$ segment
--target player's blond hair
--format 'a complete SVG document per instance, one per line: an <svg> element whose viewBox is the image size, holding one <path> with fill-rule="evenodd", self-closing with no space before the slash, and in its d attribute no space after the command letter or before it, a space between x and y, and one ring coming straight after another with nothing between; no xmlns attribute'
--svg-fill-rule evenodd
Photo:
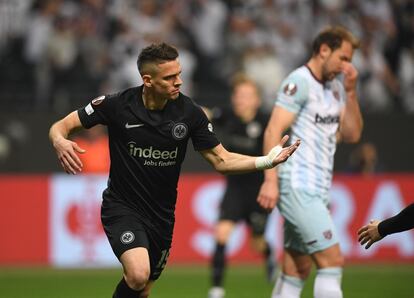
<svg viewBox="0 0 414 298"><path fill-rule="evenodd" d="M237 73L232 77L231 82L231 86L233 90L240 85L245 84L249 84L253 86L256 90L259 96L260 96L260 91L257 83L247 75L244 73Z"/></svg>

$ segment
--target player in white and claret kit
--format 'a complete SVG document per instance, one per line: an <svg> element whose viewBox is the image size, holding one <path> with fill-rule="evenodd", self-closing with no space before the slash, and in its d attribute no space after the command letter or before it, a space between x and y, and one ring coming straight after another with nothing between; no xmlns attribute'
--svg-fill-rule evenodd
<svg viewBox="0 0 414 298"><path fill-rule="evenodd" d="M354 49L358 47L358 42L350 32L341 27L331 27L318 34L313 43L312 56L307 64L291 72L281 85L273 111L265 133L264 144L265 153L281 139L284 130L291 129L291 140L302 139L302 146L295 156L277 170L269 170L265 172L265 179L257 200L264 208L272 209L277 202L279 210L284 219L284 250L282 266L282 273L278 278L271 298L290 297L299 297L305 281L309 274L313 263L318 267L314 287L314 297L319 298L326 297L337 298L342 297L341 283L343 260L338 241L338 237L333 224L328 205L336 143L341 140L350 143L359 141L363 124L356 93L357 71L351 63ZM343 82L336 77L343 73Z"/></svg>

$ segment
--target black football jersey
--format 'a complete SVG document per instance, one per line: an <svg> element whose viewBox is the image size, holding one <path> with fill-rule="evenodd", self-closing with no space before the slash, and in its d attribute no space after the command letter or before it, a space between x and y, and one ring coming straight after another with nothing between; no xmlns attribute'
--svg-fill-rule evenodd
<svg viewBox="0 0 414 298"><path fill-rule="evenodd" d="M77 111L82 124L86 129L98 124L107 125L108 131L111 163L107 190L115 200L120 200L138 212L144 224L155 229L165 229L167 233L172 232L174 221L174 215L177 192L177 187L181 166L185 156L188 141L191 137L194 149L198 151L214 148L219 143L207 118L201 108L190 99L181 93L177 99L169 101L162 110L149 110L145 108L142 98L143 85L112 95L101 96L93 100L86 106Z"/></svg>
<svg viewBox="0 0 414 298"><path fill-rule="evenodd" d="M263 155L263 139L266 126L270 116L259 110L255 116L254 119L247 123L244 123L239 117L235 115L232 109L229 107L227 108L219 109L217 108L213 109L212 121L215 127L215 130L217 134L222 141L224 147L229 151L252 156L259 156ZM263 172L261 171L244 174L227 176L228 186L232 186L236 187L247 186L258 188L263 181Z"/></svg>

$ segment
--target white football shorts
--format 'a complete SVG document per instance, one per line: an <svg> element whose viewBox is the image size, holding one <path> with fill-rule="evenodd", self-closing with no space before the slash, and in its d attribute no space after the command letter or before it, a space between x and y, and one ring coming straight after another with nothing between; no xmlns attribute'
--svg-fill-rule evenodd
<svg viewBox="0 0 414 298"><path fill-rule="evenodd" d="M280 196L278 204L278 208L281 214L284 218L284 247L292 249L305 254L309 254L326 249L338 243L338 239L337 235L328 206L329 200L328 193L313 193L304 189L296 188L292 188L288 180L279 179L279 188Z"/></svg>

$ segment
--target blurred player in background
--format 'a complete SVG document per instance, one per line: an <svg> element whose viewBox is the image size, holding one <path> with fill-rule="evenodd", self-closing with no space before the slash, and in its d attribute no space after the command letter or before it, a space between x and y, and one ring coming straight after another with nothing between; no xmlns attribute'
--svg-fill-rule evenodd
<svg viewBox="0 0 414 298"><path fill-rule="evenodd" d="M398 214L382 221L376 220L371 220L370 223L362 227L358 231L358 240L362 246L363 245L366 244L365 248L367 249L374 243L382 239L386 236L391 234L409 230L410 229L414 228L414 202L406 207Z"/></svg>
<svg viewBox="0 0 414 298"><path fill-rule="evenodd" d="M271 247L264 236L268 216L268 212L260 207L256 199L263 179L263 172L254 172L246 174L226 176L226 189L220 205L218 222L215 227L215 237L216 245L211 264L211 288L208 295L209 298L224 298L223 280L227 262L225 253L226 245L236 224L241 221L245 221L251 229L252 235L252 247L257 251L263 254L266 263L267 277L271 280L275 267L274 255ZM224 109L215 108L211 111L207 110L207 114L214 125L216 132L227 149L231 151L249 155L260 155L263 151L263 136L269 117L260 110L261 100L258 88L254 81L242 74L234 77L231 99L231 107Z"/></svg>
<svg viewBox="0 0 414 298"><path fill-rule="evenodd" d="M290 297L299 297L305 281L309 275L313 262L318 269L314 284L314 298L326 297L337 298L342 297L341 280L344 261L328 206L329 202L329 194L332 178L334 155L338 141L353 143L360 139L363 123L356 92L357 78L357 71L351 63L354 50L360 44L351 33L342 27L331 27L318 34L313 43L312 56L306 65L298 68L288 75L280 87L275 105L264 138L264 149L267 153L280 139L284 131L290 128L292 139L302 139L303 145L297 155L279 169L265 172L265 177L258 199L261 205L266 208L273 208L279 197L278 208L284 218L284 248L282 273L278 278L271 298ZM336 77L343 74L343 82Z"/></svg>
<svg viewBox="0 0 414 298"><path fill-rule="evenodd" d="M49 136L63 168L67 173L76 174L82 171L82 164L77 154L86 152L74 142L68 139L70 133L81 128L90 128L98 124L105 124L108 128L111 163L108 184L103 193L101 218L104 229L113 250L123 267L123 277L115 289L113 298L127 298L148 297L153 282L158 279L166 264L171 244L175 218L174 212L177 194L177 184L188 141L191 139L194 147L217 171L228 174L261 170L273 167L287 159L298 147L299 141L289 147L282 149L283 144L287 141L288 135L266 156L255 157L238 154L227 151L216 138L211 124L200 107L180 92L181 80L181 69L176 48L164 43L149 45L141 51L137 63L144 85L127 89L117 94L99 96L84 107L71 113L51 126Z"/></svg>
<svg viewBox="0 0 414 298"><path fill-rule="evenodd" d="M108 137L104 126L100 125L97 125L92 128L87 130L82 131L82 134L77 135L73 140L81 148L82 148L89 153L79 157L83 165L82 172L84 173L105 174L109 172L110 161L108 143Z"/></svg>

